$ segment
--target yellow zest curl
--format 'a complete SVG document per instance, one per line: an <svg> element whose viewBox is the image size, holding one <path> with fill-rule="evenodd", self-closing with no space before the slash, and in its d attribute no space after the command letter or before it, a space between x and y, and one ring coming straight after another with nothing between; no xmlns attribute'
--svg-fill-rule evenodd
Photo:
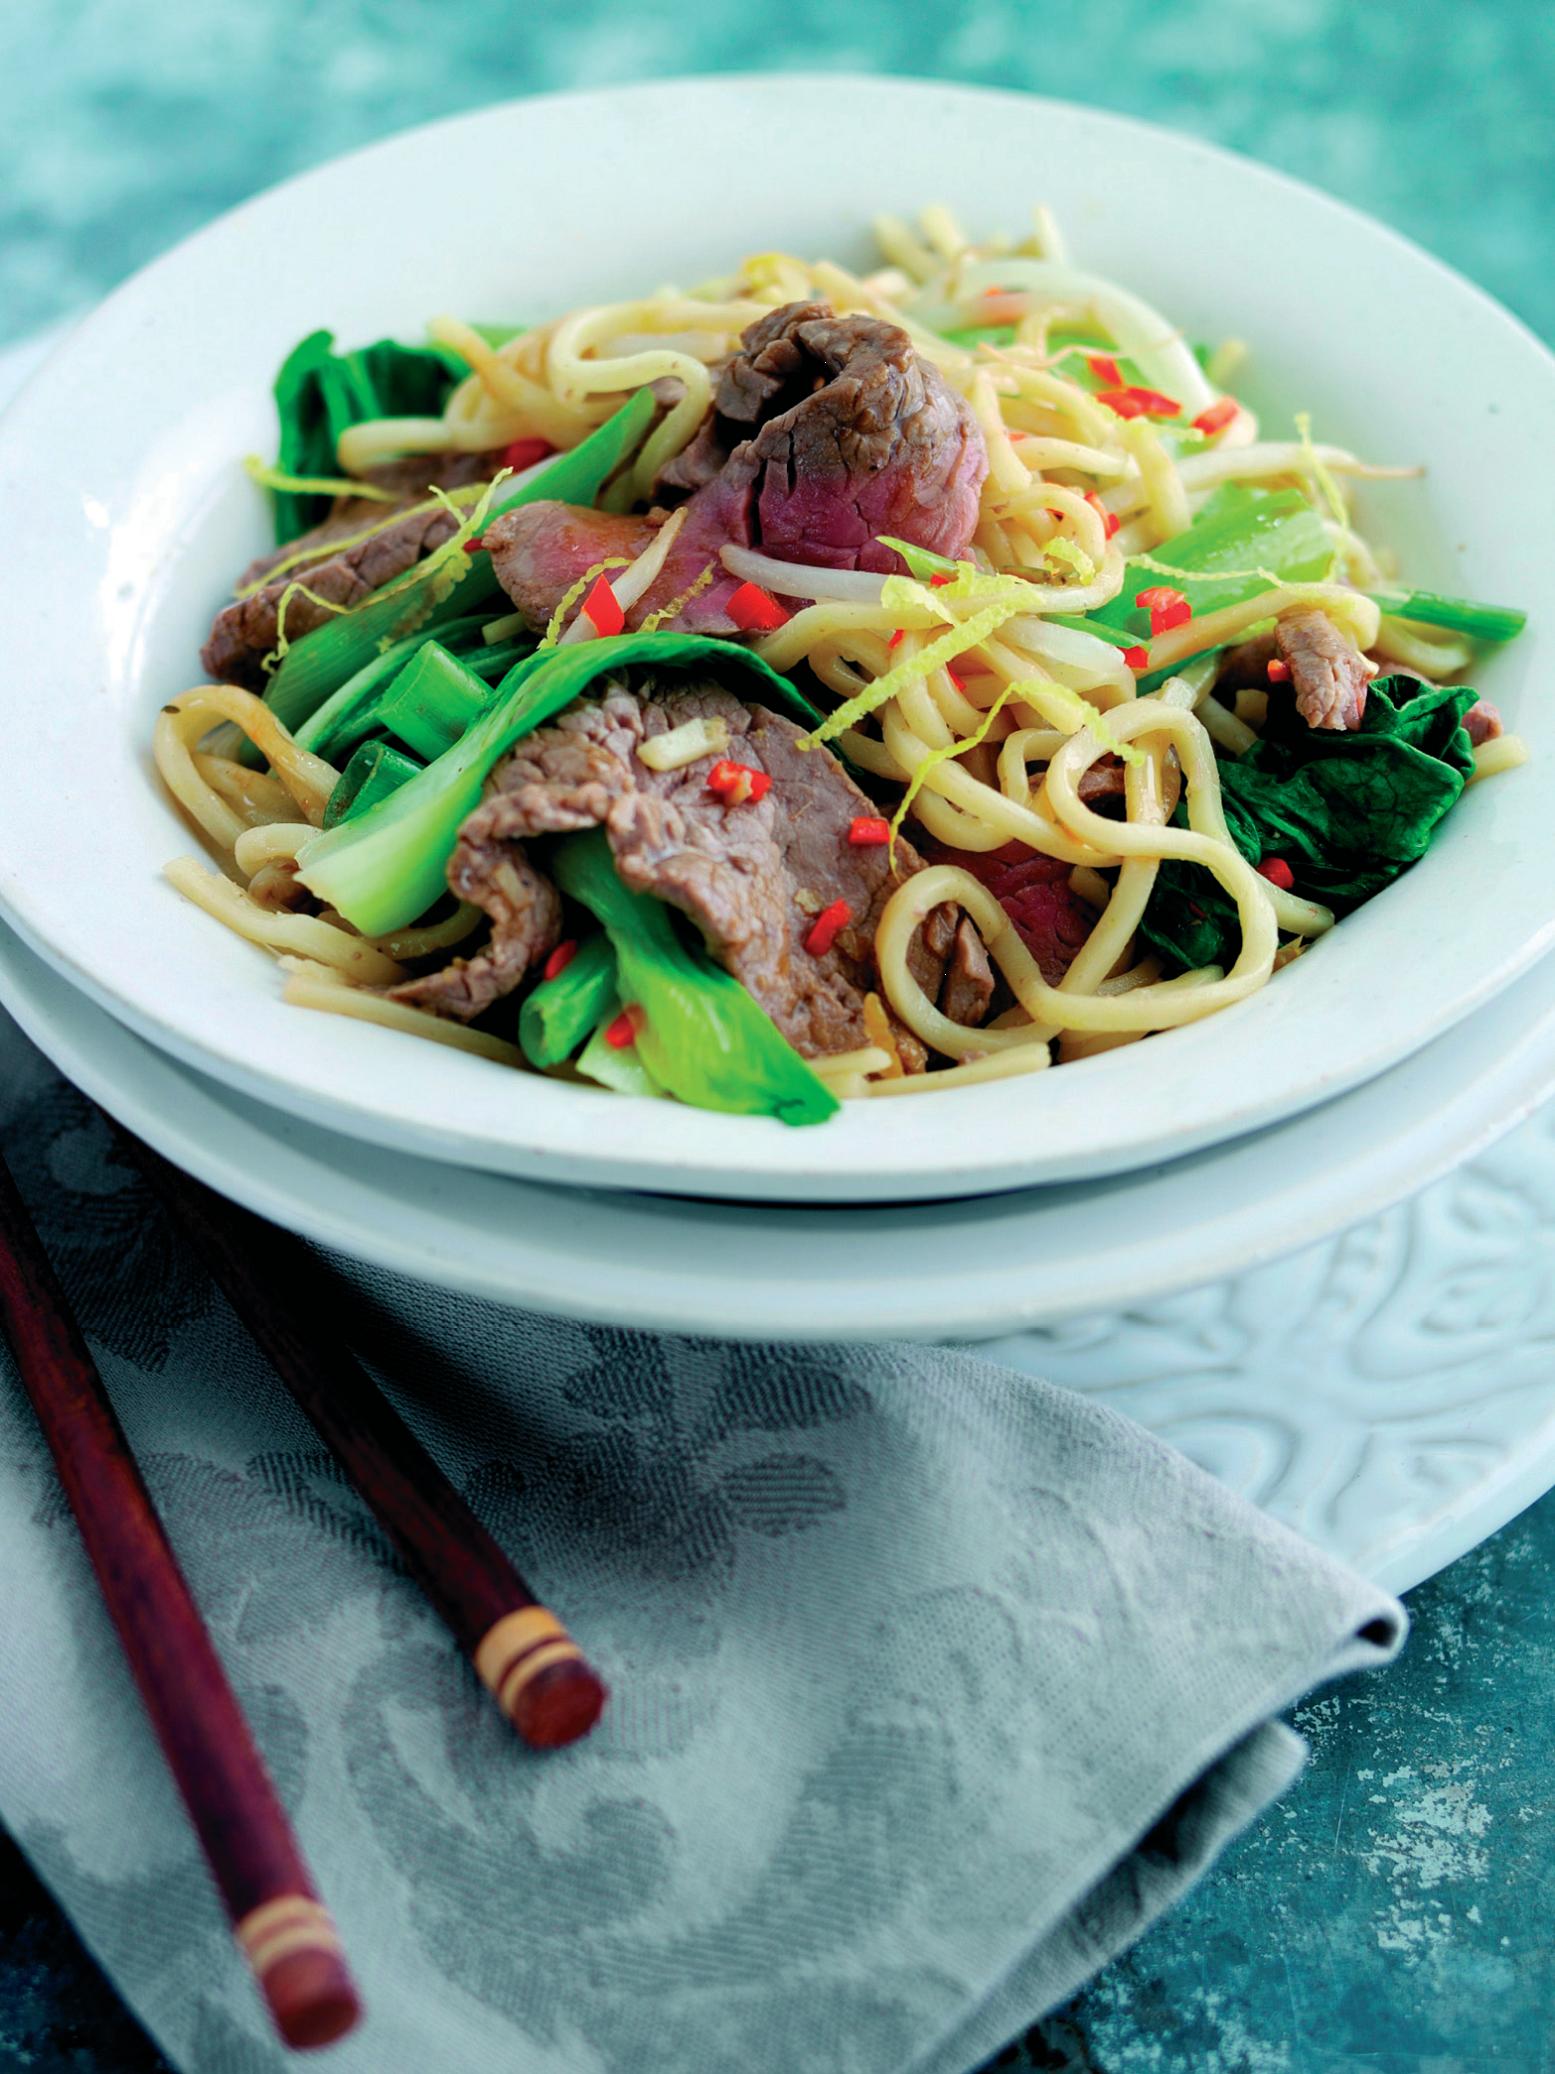
<svg viewBox="0 0 1555 2074"><path fill-rule="evenodd" d="M291 644L285 629L286 615L292 599L299 594L324 611L337 615L344 615L350 608L343 604L326 599L300 581L292 581L284 587L277 602L276 621L276 646L262 659L261 668L265 675L271 674L285 656Z"/></svg>
<svg viewBox="0 0 1555 2074"><path fill-rule="evenodd" d="M678 617L693 600L710 586L721 569L721 564L710 562L677 597L642 620L638 631L652 632Z"/></svg>
<svg viewBox="0 0 1555 2074"><path fill-rule="evenodd" d="M398 501L397 493L382 486L347 477L307 477L291 474L268 462L255 453L244 457L243 466L249 478L262 487L280 491L392 503Z"/></svg>
<svg viewBox="0 0 1555 2074"><path fill-rule="evenodd" d="M567 614L582 598L600 576L610 569L631 566L631 558L623 556L607 557L591 566L563 595L552 614L538 648L545 649L556 646Z"/></svg>
<svg viewBox="0 0 1555 2074"><path fill-rule="evenodd" d="M995 717L1020 687L1011 682L1005 686L978 726L969 736L936 747L916 766L890 824L889 858L894 868L894 848L904 820L917 794L931 771L943 761L960 755L978 746L986 739Z"/></svg>

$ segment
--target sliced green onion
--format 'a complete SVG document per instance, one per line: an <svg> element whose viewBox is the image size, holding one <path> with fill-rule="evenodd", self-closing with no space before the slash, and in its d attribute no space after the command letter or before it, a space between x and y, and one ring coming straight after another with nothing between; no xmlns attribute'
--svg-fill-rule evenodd
<svg viewBox="0 0 1555 2074"><path fill-rule="evenodd" d="M494 689L452 655L439 641L425 640L380 699L375 710L375 723L396 737L428 762L453 746L494 699Z"/></svg>
<svg viewBox="0 0 1555 2074"><path fill-rule="evenodd" d="M1517 608L1498 606L1422 590L1379 590L1367 593L1384 613L1399 618L1449 629L1484 641L1503 642L1514 637L1526 627L1527 613Z"/></svg>
<svg viewBox="0 0 1555 2074"><path fill-rule="evenodd" d="M339 762L342 753L371 729L378 695L430 637L419 632L382 650L346 681L294 732L298 745L332 762ZM484 622L478 614L446 623L439 632L444 645L456 651L466 639L477 637Z"/></svg>
<svg viewBox="0 0 1555 2074"><path fill-rule="evenodd" d="M425 764L383 741L364 743L351 756L325 806L322 826L328 830L370 810L425 768Z"/></svg>
<svg viewBox="0 0 1555 2074"><path fill-rule="evenodd" d="M608 937L601 932L585 940L557 977L539 982L522 1003L519 1016L519 1043L527 1060L538 1069L557 1065L568 1059L605 1018L606 1004L616 1000L616 958Z"/></svg>

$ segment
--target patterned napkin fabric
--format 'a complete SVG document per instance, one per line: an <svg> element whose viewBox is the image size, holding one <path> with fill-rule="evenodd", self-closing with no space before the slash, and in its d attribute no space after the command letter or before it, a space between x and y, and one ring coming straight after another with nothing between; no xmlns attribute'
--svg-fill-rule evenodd
<svg viewBox="0 0 1555 2074"><path fill-rule="evenodd" d="M750 1346L604 1330L495 1308L335 1261L337 1298L358 1348L426 1444L605 1672L614 1696L594 1736L563 1754L529 1754L506 1727L357 1500L86 1104L0 1017L0 1132L351 1954L369 2011L362 2031L328 2055L341 2074L490 2074L963 2074L1071 1992L1173 1900L1298 1771L1304 1747L1275 1717L1319 1680L1388 1660L1404 1633L1398 1605L1242 1503L1162 1444L1108 1411L952 1348ZM194 2074L257 2074L283 2066L142 1716L21 1387L0 1355L0 1813L173 2064Z"/></svg>

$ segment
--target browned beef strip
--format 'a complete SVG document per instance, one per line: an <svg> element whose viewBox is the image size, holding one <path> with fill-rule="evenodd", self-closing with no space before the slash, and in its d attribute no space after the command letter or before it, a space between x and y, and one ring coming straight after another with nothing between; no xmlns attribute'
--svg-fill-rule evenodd
<svg viewBox="0 0 1555 2074"><path fill-rule="evenodd" d="M889 572L900 562L876 537L887 533L952 557L966 553L988 460L971 410L895 325L862 316L834 317L825 303L796 303L770 313L746 330L740 351L722 369L711 412L688 449L662 472L654 488L671 496L690 490L684 521L657 579L626 617L633 626L681 596L709 568L714 578L685 606L676 623L712 632L733 632L725 607L739 580L724 572L718 553L725 544L756 545L779 560ZM570 586L606 553L635 552L651 537L641 521L593 514L557 502L525 506L493 523L485 535L499 579L533 626L542 626Z"/></svg>
<svg viewBox="0 0 1555 2074"><path fill-rule="evenodd" d="M560 600L589 569L613 556L634 560L651 542L655 528L644 517L598 511L553 500L539 500L502 515L486 528L482 537L504 590L535 632L544 632ZM642 601L627 614L628 625L638 626L649 608Z"/></svg>
<svg viewBox="0 0 1555 2074"><path fill-rule="evenodd" d="M994 991L994 977L981 939L967 916L962 915L956 925L939 1004L944 1014L953 1021L972 1027L980 1026L986 1016ZM940 908L933 919L937 920L947 912Z"/></svg>
<svg viewBox="0 0 1555 2074"><path fill-rule="evenodd" d="M1278 655L1289 667L1298 713L1313 728L1341 731L1357 729L1364 714L1367 690L1375 668L1326 614L1317 608L1301 608L1284 614L1276 621L1275 642Z"/></svg>
<svg viewBox="0 0 1555 2074"><path fill-rule="evenodd" d="M1465 714L1463 724L1469 736L1471 744L1477 747L1504 734L1504 723L1498 709L1492 702L1481 698Z"/></svg>
<svg viewBox="0 0 1555 2074"><path fill-rule="evenodd" d="M471 958L458 958L445 968L403 983L391 990L392 999L462 1021L472 1020L520 983L530 968L553 948L560 936L561 902L555 887L532 865L519 846L488 834L482 822L484 806L467 817L449 866L448 881L455 895L482 908L491 919L491 935L486 945Z"/></svg>
<svg viewBox="0 0 1555 2074"><path fill-rule="evenodd" d="M326 522L250 564L237 582L239 592L256 583L263 586L219 611L201 659L213 679L255 689L263 687L262 659L276 647L279 603L288 586L300 582L328 603L350 607L381 585L393 580L449 539L456 523L443 507L427 498L428 485L454 489L485 479L492 470L493 456L480 454L445 454L407 458L367 472L362 479L395 492L396 504L357 498L340 499ZM296 590L286 606L285 631L294 640L334 614ZM289 566L270 583L261 582L283 560ZM379 528L366 539L354 540L369 527ZM303 548L311 550L301 562L291 559Z"/></svg>
<svg viewBox="0 0 1555 2074"><path fill-rule="evenodd" d="M899 878L922 867L910 844L898 843L894 875L884 846L856 846L847 840L851 820L874 809L828 752L801 750L801 730L765 708L746 705L716 686L702 685L650 696L613 688L600 700L581 703L516 747L493 775L486 798L464 824L460 849L604 825L623 882L679 908L696 922L717 959L745 985L801 1053L819 1057L868 1043L863 996L878 985L873 954L874 927ZM635 755L641 742L699 716L723 718L730 731L729 757L773 776L766 798L729 808L707 786L713 756L670 772L654 772ZM914 949L914 971L932 998L939 992L947 959L953 963L955 1001L970 1021L987 1004L993 982L976 937L958 942L954 913L940 909ZM802 947L816 914L841 898L852 914L830 950L816 958ZM923 1049L904 1031L897 1040L910 1071L924 1066Z"/></svg>

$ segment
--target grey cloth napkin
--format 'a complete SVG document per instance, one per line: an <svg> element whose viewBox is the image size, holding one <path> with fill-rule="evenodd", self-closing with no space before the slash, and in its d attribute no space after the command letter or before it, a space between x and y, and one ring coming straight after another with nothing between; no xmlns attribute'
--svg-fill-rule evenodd
<svg viewBox="0 0 1555 2074"><path fill-rule="evenodd" d="M1098 1406L950 1348L748 1346L609 1331L487 1307L338 1261L338 1299L358 1346L423 1439L601 1666L615 1695L590 1741L538 1758L513 1738L328 1458L88 1108L0 1018L0 1130L346 1942L369 2006L366 2026L330 2057L342 2074L962 2074L1071 1992L1173 1900L1299 1770L1304 1746L1273 1717L1318 1681L1388 1659L1404 1633L1397 1603L1237 1500L1166 1446ZM0 1376L0 1812L124 1995L176 2065L199 2074L256 2074L282 2065L138 1706L21 1388L7 1362Z"/></svg>

